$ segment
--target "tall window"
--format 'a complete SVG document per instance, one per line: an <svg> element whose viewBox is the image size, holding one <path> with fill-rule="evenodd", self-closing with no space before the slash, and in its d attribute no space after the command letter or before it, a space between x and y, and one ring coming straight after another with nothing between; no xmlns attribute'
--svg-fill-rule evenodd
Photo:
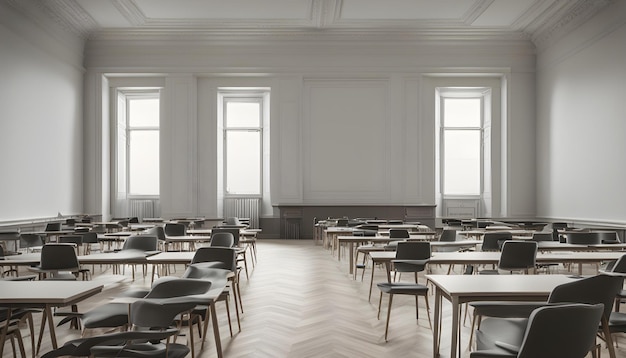
<svg viewBox="0 0 626 358"><path fill-rule="evenodd" d="M263 114L263 96L245 97L230 96L226 95L223 99L224 139L224 166L225 170L224 191L226 196L262 196L262 182Z"/></svg>
<svg viewBox="0 0 626 358"><path fill-rule="evenodd" d="M467 95L463 96L443 96L441 100L441 149L442 191L445 196L477 196L481 194L482 184L482 170L483 104L483 96Z"/></svg>
<svg viewBox="0 0 626 358"><path fill-rule="evenodd" d="M158 91L119 91L118 96L117 151L118 193L127 196L158 196L160 184L159 171L159 133L160 111L160 100Z"/></svg>

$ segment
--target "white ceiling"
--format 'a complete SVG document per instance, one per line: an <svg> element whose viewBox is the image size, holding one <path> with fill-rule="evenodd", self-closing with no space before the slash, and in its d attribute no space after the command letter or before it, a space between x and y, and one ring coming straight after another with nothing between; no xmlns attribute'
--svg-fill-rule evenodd
<svg viewBox="0 0 626 358"><path fill-rule="evenodd" d="M464 35L478 36L482 34L524 37L537 43L553 35L556 30L564 31L570 26L575 26L615 0L0 0L9 2L16 7L27 10L35 7L51 16L66 27L86 38L95 37L110 33L119 34L125 32L135 34L161 32L167 31L205 33L231 31L268 33L275 32L333 32L366 33L386 31L391 32Z"/></svg>

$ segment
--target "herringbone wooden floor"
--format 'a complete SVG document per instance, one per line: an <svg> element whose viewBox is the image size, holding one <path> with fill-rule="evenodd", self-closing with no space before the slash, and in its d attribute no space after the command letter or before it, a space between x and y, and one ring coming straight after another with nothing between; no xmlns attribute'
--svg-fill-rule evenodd
<svg viewBox="0 0 626 358"><path fill-rule="evenodd" d="M419 320L415 320L415 300L411 297L398 296L394 298L388 343L384 339L384 318L387 299L383 297L383 310L381 320L377 320L378 290L374 288L371 301L368 301L370 267L363 282L353 279L348 273L348 265L345 259L340 262L328 251L308 240L258 240L258 262L253 269L249 260L250 276L248 281L242 272L241 286L244 308L239 333L234 322L235 335L230 338L223 304L217 304L224 355L228 358L250 357L432 357L432 336L423 299L419 300ZM96 267L96 279L107 283L104 292L79 305L81 311L106 302L121 291L137 286L149 286L149 279L142 279L138 270L138 278L133 282L127 270L123 280ZM442 345L444 356L449 353L449 304L444 303L444 323ZM205 348L196 355L201 358L216 358L213 336L210 332ZM60 344L79 335L78 331L63 326L57 329ZM470 328L469 318L462 330L463 357L470 356L466 348ZM626 357L626 335L618 335L617 357ZM377 269L375 282L381 282L386 280L382 269ZM42 353L52 349L47 338L43 344ZM7 344L3 357L12 357L11 346ZM181 265L173 274L180 274L185 270ZM436 268L445 274L448 267ZM604 348L603 357L608 357L608 351ZM596 268L590 266L587 270L591 272ZM36 326L41 321L36 317ZM185 341L185 337L181 337L179 341ZM431 307L433 299L430 295Z"/></svg>

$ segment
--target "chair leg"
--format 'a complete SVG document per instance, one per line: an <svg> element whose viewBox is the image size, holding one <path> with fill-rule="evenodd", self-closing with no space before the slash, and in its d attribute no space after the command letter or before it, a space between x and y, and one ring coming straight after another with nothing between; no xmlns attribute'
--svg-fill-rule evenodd
<svg viewBox="0 0 626 358"><path fill-rule="evenodd" d="M380 294L378 308L377 318L378 320L380 319L380 315L382 299L382 296L383 294L381 290Z"/></svg>
<svg viewBox="0 0 626 358"><path fill-rule="evenodd" d="M426 295L424 295L425 304L427 312L428 322L429 320L429 326L432 331L432 322L430 313L430 309L428 300L428 296ZM416 308L417 310L417 307Z"/></svg>
<svg viewBox="0 0 626 358"><path fill-rule="evenodd" d="M392 306L393 294L390 293L389 295L389 299L387 315L385 331L385 339L386 343L388 341L387 336L388 338L388 332L390 317L391 310Z"/></svg>

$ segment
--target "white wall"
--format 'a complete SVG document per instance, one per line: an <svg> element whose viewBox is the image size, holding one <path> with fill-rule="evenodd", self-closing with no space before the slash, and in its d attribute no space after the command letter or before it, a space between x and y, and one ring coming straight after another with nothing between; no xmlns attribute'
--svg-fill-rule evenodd
<svg viewBox="0 0 626 358"><path fill-rule="evenodd" d="M216 165L216 87L271 87L271 200L273 204L435 204L434 117L424 107L434 105L423 101L425 97L423 79L434 73L451 77L494 76L507 78L507 116L515 135L507 144L521 149L522 155L511 155L503 176L509 180L510 191L525 190L521 193L505 193L508 215L534 215L535 199L526 190L534 190L534 175L527 175L535 165L534 144L534 47L526 40L442 41L381 36L377 38L314 36L298 39L292 36L283 38L263 37L247 39L191 39L186 42L168 38L124 39L117 36L94 38L86 46L85 61L89 76L147 73L163 73L166 79L165 151L161 168L167 176L164 180L163 215L218 215ZM263 215L271 216L276 213L266 204Z"/></svg>
<svg viewBox="0 0 626 358"><path fill-rule="evenodd" d="M626 125L626 2L617 1L585 24L542 52L538 54L538 125L537 129L538 147L537 196L539 216L568 220L597 221L611 223L626 223L626 186L624 180L626 173L626 142L624 138Z"/></svg>
<svg viewBox="0 0 626 358"><path fill-rule="evenodd" d="M82 133L82 85L83 81L82 58L82 40L59 29L54 24L30 21L5 3L0 2L0 162L2 166L0 181L0 221L54 217L60 212L65 215L83 213Z"/></svg>

